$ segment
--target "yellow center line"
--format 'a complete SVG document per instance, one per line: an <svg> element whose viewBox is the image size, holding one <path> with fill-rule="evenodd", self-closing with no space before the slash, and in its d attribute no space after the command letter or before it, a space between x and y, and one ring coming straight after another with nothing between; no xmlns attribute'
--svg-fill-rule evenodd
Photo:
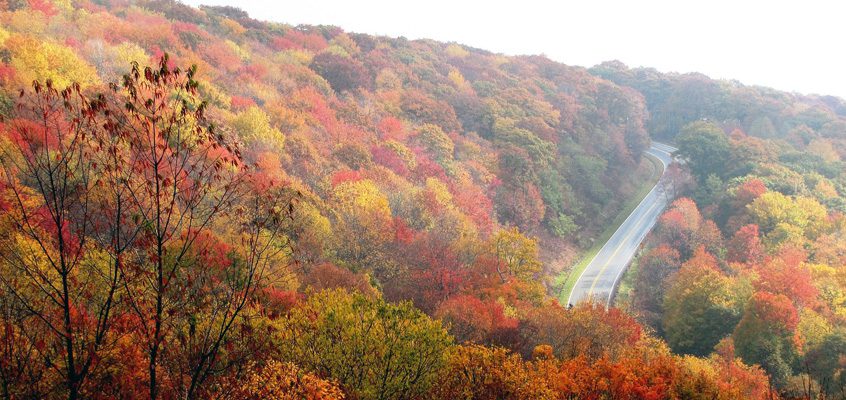
<svg viewBox="0 0 846 400"><path fill-rule="evenodd" d="M609 258L607 262L602 267L597 275L594 279L592 284L588 292L588 296L592 295L594 289L600 278L610 263L621 249L636 230L635 227L639 226L643 219L647 217L652 210L657 206L658 202L654 202L649 208L635 223L633 228L629 232L621 241L621 242Z"/></svg>

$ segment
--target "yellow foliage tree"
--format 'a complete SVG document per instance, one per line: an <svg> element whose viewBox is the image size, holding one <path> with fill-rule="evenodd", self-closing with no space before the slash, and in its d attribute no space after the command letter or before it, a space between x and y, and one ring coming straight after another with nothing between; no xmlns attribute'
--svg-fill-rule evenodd
<svg viewBox="0 0 846 400"><path fill-rule="evenodd" d="M19 85L28 87L34 80L42 81L51 80L56 88L65 88L74 82L79 83L82 88L97 84L99 80L95 69L86 62L78 57L73 50L55 43L45 42L29 36L13 35L6 40L5 44L12 54L11 65L15 68Z"/></svg>
<svg viewBox="0 0 846 400"><path fill-rule="evenodd" d="M295 365L291 363L272 360L262 367L250 365L247 377L239 389L236 398L246 400L337 400L344 399L343 393L335 383L323 379L313 374L303 371Z"/></svg>
<svg viewBox="0 0 846 400"><path fill-rule="evenodd" d="M385 68L378 73L375 80L377 89L387 91L394 90L402 88L402 81L395 71L389 68Z"/></svg>
<svg viewBox="0 0 846 400"><path fill-rule="evenodd" d="M5 42L11 35L11 33L3 28L4 27L0 27L0 46L3 46Z"/></svg>
<svg viewBox="0 0 846 400"><path fill-rule="evenodd" d="M242 25L237 22L233 20L228 18L224 18L224 19L220 21L220 25L225 28L228 32L237 36L243 35L247 31Z"/></svg>
<svg viewBox="0 0 846 400"><path fill-rule="evenodd" d="M453 43L446 47L445 51L450 57L457 58L463 58L470 54L469 52L460 45Z"/></svg>
<svg viewBox="0 0 846 400"><path fill-rule="evenodd" d="M43 34L47 25L47 18L44 13L31 9L24 8L12 12L8 19L3 22L8 24L7 26L10 31L24 34L39 35Z"/></svg>
<svg viewBox="0 0 846 400"><path fill-rule="evenodd" d="M801 196L793 198L774 191L770 191L763 194L747 207L755 222L762 230L766 234L765 238L770 246L774 247L787 242L801 244L808 239L814 239L824 232L828 225L826 208L816 200Z"/></svg>
<svg viewBox="0 0 846 400"><path fill-rule="evenodd" d="M538 244L536 239L527 237L519 232L518 228L512 226L512 228L500 230L489 239L488 243L489 251L497 258L496 268L502 282L507 282L509 276L515 277L521 280L529 280L541 271L542 265L538 258Z"/></svg>
<svg viewBox="0 0 846 400"><path fill-rule="evenodd" d="M402 160L405 165L407 169L412 170L417 167L417 162L415 154L407 147L403 144L394 140L387 140L384 144L384 146L392 150Z"/></svg>
<svg viewBox="0 0 846 400"><path fill-rule="evenodd" d="M318 261L322 257L326 247L326 243L332 234L332 230L330 222L326 217L321 214L317 207L309 202L301 202L296 207L294 213L294 233L297 238L299 250L294 256L305 262L314 263Z"/></svg>
<svg viewBox="0 0 846 400"><path fill-rule="evenodd" d="M557 362L551 354L548 346L538 346L536 353L538 362L526 362L520 356L500 347L493 348L471 344L454 347L448 354L446 365L433 392L433 399L488 399L503 398L526 399L557 399L556 392L543 372L553 372L542 367L548 364L551 368Z"/></svg>
<svg viewBox="0 0 846 400"><path fill-rule="evenodd" d="M799 314L799 322L797 326L797 337L801 342L803 348L811 348L819 345L824 341L825 337L833 331L832 325L821 315L815 311L804 307Z"/></svg>
<svg viewBox="0 0 846 400"><path fill-rule="evenodd" d="M112 48L114 63L125 69L127 65L132 65L133 61L141 64L145 64L149 62L150 57L141 47L134 43L124 42Z"/></svg>
<svg viewBox="0 0 846 400"><path fill-rule="evenodd" d="M285 319L281 319L277 337L278 346L284 358L294 360L304 368L335 379L356 399L367 400L425 398L443 364L445 351L452 345L452 340L439 320L433 320L409 302L389 303L380 298L372 299L360 293L352 293L342 290L325 290L311 296L292 310Z"/></svg>
<svg viewBox="0 0 846 400"><path fill-rule="evenodd" d="M231 122L233 128L239 136L249 148L262 151L281 152L284 147L285 137L280 131L272 126L266 113L257 107L253 106L236 116Z"/></svg>
<svg viewBox="0 0 846 400"><path fill-rule="evenodd" d="M432 177L426 178L426 188L424 192L426 199L432 202L431 206L436 206L442 209L449 209L454 207L453 202L453 197L448 188L440 179Z"/></svg>
<svg viewBox="0 0 846 400"><path fill-rule="evenodd" d="M330 43L332 45L337 46L341 48L349 55L353 55L357 54L361 51L358 46L354 40L346 33L341 33L333 38Z"/></svg>
<svg viewBox="0 0 846 400"><path fill-rule="evenodd" d="M451 69L448 75L449 80L454 84L457 89L462 90L466 90L470 88L470 86L461 73L461 72L456 69Z"/></svg>
<svg viewBox="0 0 846 400"><path fill-rule="evenodd" d="M335 250L340 263L345 264L353 270L359 270L364 268L374 271L377 276L383 277L393 271L391 260L388 256L389 251L386 246L394 237L392 214L387 197L382 193L373 181L368 180L353 182L345 182L337 186L334 191L333 208L336 212L337 220L335 232L336 245Z"/></svg>

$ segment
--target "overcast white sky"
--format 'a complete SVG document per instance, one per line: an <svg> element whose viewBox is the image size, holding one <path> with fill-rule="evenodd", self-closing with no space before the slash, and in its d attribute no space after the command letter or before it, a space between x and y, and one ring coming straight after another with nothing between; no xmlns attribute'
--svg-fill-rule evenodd
<svg viewBox="0 0 846 400"><path fill-rule="evenodd" d="M318 0L182 0L189 4L233 5L247 11L253 18L294 24L337 25L350 32L452 41L504 54L545 54L552 59L573 65L591 66L606 60L617 59L631 66L649 66L662 71L701 72L715 78L736 79L744 83L768 86L788 91L837 95L846 99L846 2L835 0L754 1L750 0L669 1L661 0L622 1L602 0L565 1L516 0L464 1L460 0L394 1L376 0L340 1Z"/></svg>

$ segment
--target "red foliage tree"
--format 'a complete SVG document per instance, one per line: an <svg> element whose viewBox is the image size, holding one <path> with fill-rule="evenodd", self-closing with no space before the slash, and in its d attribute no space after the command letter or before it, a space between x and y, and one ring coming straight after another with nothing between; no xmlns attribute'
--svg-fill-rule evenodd
<svg viewBox="0 0 846 400"><path fill-rule="evenodd" d="M97 176L100 172L92 154L95 147L94 133L102 131L102 120L97 119L105 105L101 99L90 99L82 94L78 85L73 85L59 92L49 81L44 84L35 82L33 92L22 91L16 119L8 124L4 133L9 143L0 148L0 171L3 181L3 196L8 199L2 218L5 238L0 241L0 259L12 269L0 275L3 284L0 294L7 306L24 310L19 316L3 321L2 339L23 349L34 346L44 359L35 361L56 369L69 399L76 399L86 393L85 383L106 349L113 344L108 334L114 322L114 306L120 285L121 265L120 253L110 252L115 258L101 265L91 258L99 238L119 249L124 245L120 227L109 230L102 226L125 216L96 208L99 201L104 206L115 204L108 194L99 193L104 183ZM36 390L40 383L31 381L29 390ZM38 398L45 394L31 393Z"/></svg>
<svg viewBox="0 0 846 400"><path fill-rule="evenodd" d="M377 296L377 291L371 285L367 276L361 273L357 274L345 268L329 263L322 263L313 267L304 276L303 284L307 287L309 286L318 291L326 289L345 289L359 292L368 296Z"/></svg>
<svg viewBox="0 0 846 400"><path fill-rule="evenodd" d="M741 184L737 189L735 193L735 199L738 203L735 208L739 209L752 202L768 190L767 189L763 181L757 178L750 178Z"/></svg>
<svg viewBox="0 0 846 400"><path fill-rule="evenodd" d="M755 283L756 289L772 293L778 293L786 296L798 305L809 306L814 306L818 291L813 282L813 278L809 269L805 264L807 254L799 248L789 246L781 249L777 255L769 258L763 263L759 264L756 270L758 274L758 279Z"/></svg>
<svg viewBox="0 0 846 400"><path fill-rule="evenodd" d="M783 295L766 292L758 292L749 301L741 321L737 325L733 334L734 343L738 354L744 361L750 364L758 364L769 374L772 381L779 387L785 387L788 377L792 374L790 365L794 360L796 352L793 336L799 321L798 313L790 299Z"/></svg>
<svg viewBox="0 0 846 400"><path fill-rule="evenodd" d="M583 302L568 310L555 302L530 310L521 325L521 336L524 341L521 348L523 355L528 356L534 347L541 344L551 345L557 357L568 359L581 356L589 360L599 359L604 353L613 356L619 355L624 349L635 345L643 336L642 328L635 319L616 308L606 309L603 304Z"/></svg>
<svg viewBox="0 0 846 400"><path fill-rule="evenodd" d="M403 94L401 101L401 108L414 122L435 124L442 128L444 132L456 132L461 130L461 124L458 119L454 109L446 103L432 98L423 92L418 90L409 90Z"/></svg>
<svg viewBox="0 0 846 400"><path fill-rule="evenodd" d="M112 85L118 106L108 109L106 124L109 135L102 139L110 157L109 170L117 171L111 184L126 191L128 200L125 206L134 216L123 224L140 227L130 246L139 256L121 270L126 299L135 315L133 329L147 356L147 385L149 398L158 398L163 386L192 398L203 394L203 383L221 369L221 352L241 313L254 293L270 262L286 245L279 232L292 210L291 200L282 187L271 187L251 180L240 162L239 151L205 119L206 103L196 99L198 83L194 79L195 67L186 71L170 67L165 55L156 69L134 65L121 86ZM237 249L221 254L224 248L209 239L204 230L226 218L230 233L239 238ZM213 319L199 328L194 321L201 315ZM167 369L171 374L162 378L159 372ZM252 187L253 182L264 187Z"/></svg>
<svg viewBox="0 0 846 400"><path fill-rule="evenodd" d="M354 59L338 55L333 53L325 52L314 57L310 66L313 70L326 79L335 91L339 93L356 89L362 87L366 87L370 86L370 77L362 63Z"/></svg>
<svg viewBox="0 0 846 400"><path fill-rule="evenodd" d="M27 0L31 9L38 11L42 13L48 17L51 17L58 14L58 10L54 7L52 3L46 0Z"/></svg>
<svg viewBox="0 0 846 400"><path fill-rule="evenodd" d="M640 320L655 329L660 329L663 310L663 300L667 287L667 279L678 270L681 264L679 252L664 243L652 249L638 259L638 269L633 292L632 303L640 313Z"/></svg>
<svg viewBox="0 0 846 400"><path fill-rule="evenodd" d="M669 210L660 217L657 232L658 241L669 244L673 248L678 249L683 259L690 257L695 247L695 234L700 228L702 221L702 217L695 203L690 198L682 198L673 202Z"/></svg>
<svg viewBox="0 0 846 400"><path fill-rule="evenodd" d="M753 224L749 224L744 226L738 230L727 244L727 252L726 257L728 261L756 265L762 261L764 256L764 249L760 238L758 226Z"/></svg>
<svg viewBox="0 0 846 400"><path fill-rule="evenodd" d="M403 125L402 121L392 116L388 116L381 119L377 125L377 129L382 136L382 140L405 140L408 134Z"/></svg>
<svg viewBox="0 0 846 400"><path fill-rule="evenodd" d="M459 295L451 298L441 304L435 313L437 317L449 324L451 334L460 342L468 342L484 344L489 344L498 336L502 336L504 331L515 331L519 323L517 319L506 316L503 305L493 300L482 301L476 297L468 295Z"/></svg>
<svg viewBox="0 0 846 400"><path fill-rule="evenodd" d="M236 95L231 97L231 106L233 110L238 111L242 111L256 105L255 101L253 99Z"/></svg>
<svg viewBox="0 0 846 400"><path fill-rule="evenodd" d="M291 49L305 49L315 52L323 50L327 45L326 39L317 33L305 32L294 28L286 31L283 36L274 37L271 41L271 46L274 50L279 51Z"/></svg>
<svg viewBox="0 0 846 400"><path fill-rule="evenodd" d="M398 175L404 177L409 177L409 172L406 163L396 152L388 148L380 146L373 146L371 150L372 157L374 162L388 168Z"/></svg>

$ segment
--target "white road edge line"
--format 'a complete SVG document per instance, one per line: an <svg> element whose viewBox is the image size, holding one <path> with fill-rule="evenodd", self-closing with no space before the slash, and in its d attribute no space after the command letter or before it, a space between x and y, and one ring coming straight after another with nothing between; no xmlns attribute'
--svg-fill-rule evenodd
<svg viewBox="0 0 846 400"><path fill-rule="evenodd" d="M606 309L610 308L611 304L611 300L620 279L624 273L624 272L628 270L628 264L618 272L608 294L608 297L606 303ZM661 176L666 172L668 165L664 160L659 157L655 157L662 163L664 171ZM651 223L646 231L646 235L650 234L649 233L657 222L657 219ZM659 181L652 190L657 189L661 185L659 177ZM637 254L638 249L635 247L635 253L633 256ZM671 156L672 154L665 151L663 152ZM649 197L649 194L646 196Z"/></svg>
<svg viewBox="0 0 846 400"><path fill-rule="evenodd" d="M644 201L648 199L650 195L660 184L660 176L659 181L647 194L624 221L620 225L616 231L609 237L609 242L617 233L635 213L636 210L640 208ZM594 262L602 250L601 248L588 263L577 279L571 291L568 296L567 305L568 307L572 302L572 296L579 281L580 281L590 265ZM649 148L656 147L656 150L663 152L671 156L669 152L657 149L656 144L660 146L668 146L657 142L651 142L654 144ZM666 165L659 157L655 157L664 164L664 171L666 171ZM613 292L613 286L612 287L612 294ZM648 153L648 150L644 152Z"/></svg>

